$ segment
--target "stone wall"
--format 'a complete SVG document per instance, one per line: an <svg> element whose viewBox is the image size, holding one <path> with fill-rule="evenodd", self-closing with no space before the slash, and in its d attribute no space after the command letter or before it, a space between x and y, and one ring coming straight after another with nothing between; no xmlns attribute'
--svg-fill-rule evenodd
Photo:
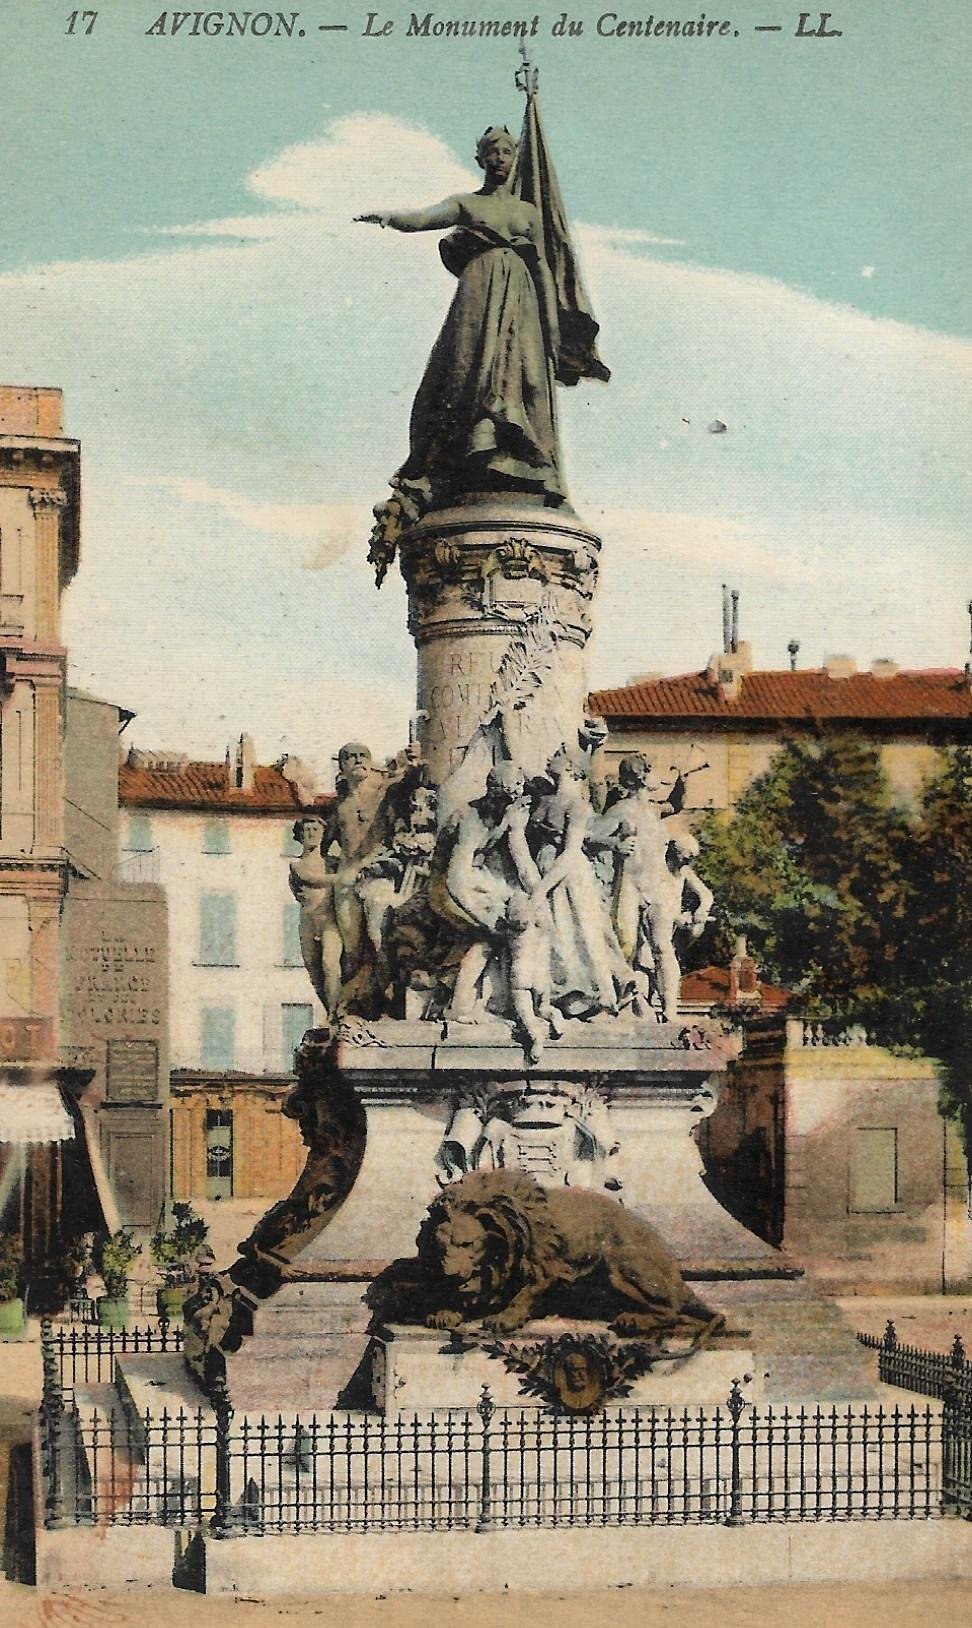
<svg viewBox="0 0 972 1628"><path fill-rule="evenodd" d="M167 1193L167 1117L169 1072L166 904L164 892L157 886L87 881L73 883L65 903L62 1029L67 1045L95 1075L83 1098L83 1112L96 1126L98 1143L123 1221L139 1226L154 1226Z"/></svg>
<svg viewBox="0 0 972 1628"><path fill-rule="evenodd" d="M972 1280L967 1166L955 1127L940 1115L938 1070L933 1060L900 1056L860 1041L860 1035L829 1036L817 1027L792 1020L784 1026L770 1022L753 1025L744 1055L731 1067L718 1109L703 1130L703 1150L716 1193L734 1214L783 1247L836 1294L967 1292Z"/></svg>

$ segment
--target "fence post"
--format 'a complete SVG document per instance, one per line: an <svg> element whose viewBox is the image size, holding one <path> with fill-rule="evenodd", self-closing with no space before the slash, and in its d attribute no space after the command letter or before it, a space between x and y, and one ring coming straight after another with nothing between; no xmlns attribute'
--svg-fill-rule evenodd
<svg viewBox="0 0 972 1628"><path fill-rule="evenodd" d="M736 1526L744 1524L742 1508L740 1421L743 1413L748 1405L742 1393L740 1380L733 1379L726 1405L730 1416L731 1424L730 1447L730 1510L726 1522L727 1526Z"/></svg>
<svg viewBox="0 0 972 1628"><path fill-rule="evenodd" d="M476 1408L482 1424L481 1445L481 1483L479 1516L476 1527L476 1532L482 1532L491 1528L491 1511L490 1424L495 1411L495 1406L488 1386L484 1385Z"/></svg>
<svg viewBox="0 0 972 1628"><path fill-rule="evenodd" d="M59 1363L53 1340L53 1327L50 1318L44 1318L41 1323L42 1361L42 1396L41 1411L45 1454L46 1484L44 1500L44 1523L46 1528L52 1529L65 1524L63 1489L61 1438L64 1404Z"/></svg>
<svg viewBox="0 0 972 1628"><path fill-rule="evenodd" d="M942 1502L943 1514L972 1520L972 1390L955 1376L946 1380L942 1388Z"/></svg>
<svg viewBox="0 0 972 1628"><path fill-rule="evenodd" d="M214 1382L210 1392L215 1415L215 1509L210 1528L214 1537L223 1538L232 1535L233 1526L231 1502L231 1458L230 1435L233 1410L230 1403L226 1380L223 1376Z"/></svg>
<svg viewBox="0 0 972 1628"><path fill-rule="evenodd" d="M957 1370L961 1370L965 1364L966 1360L966 1353L964 1343L960 1334L956 1332L951 1349L950 1356L952 1367Z"/></svg>

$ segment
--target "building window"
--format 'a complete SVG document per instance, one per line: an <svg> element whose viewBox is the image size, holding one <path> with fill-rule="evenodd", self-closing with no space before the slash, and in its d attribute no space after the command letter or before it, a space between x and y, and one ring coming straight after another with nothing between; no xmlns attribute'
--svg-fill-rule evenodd
<svg viewBox="0 0 972 1628"><path fill-rule="evenodd" d="M233 1197L233 1112L229 1109L207 1109L205 1115L206 1161L206 1197L209 1201Z"/></svg>
<svg viewBox="0 0 972 1628"><path fill-rule="evenodd" d="M202 848L203 854L216 855L230 854L231 850L229 822L219 817L205 821Z"/></svg>
<svg viewBox="0 0 972 1628"><path fill-rule="evenodd" d="M282 937L283 949L282 964L289 967L302 966L303 960L300 939L300 907L295 899L284 902L283 909Z"/></svg>
<svg viewBox="0 0 972 1628"><path fill-rule="evenodd" d="M107 1049L107 1068L106 1091L107 1100L113 1102L147 1103L157 1101L159 1094L159 1065L158 1048L155 1042L109 1039Z"/></svg>
<svg viewBox="0 0 972 1628"><path fill-rule="evenodd" d="M224 1071L234 1068L235 1052L235 1012L230 1008L203 1007L201 1015L201 1060L203 1068Z"/></svg>
<svg viewBox="0 0 972 1628"><path fill-rule="evenodd" d="M150 817L145 814L128 814L127 851L146 853L152 851L153 846Z"/></svg>
<svg viewBox="0 0 972 1628"><path fill-rule="evenodd" d="M200 963L204 965L236 965L236 898L233 893L203 893L200 900Z"/></svg>
<svg viewBox="0 0 972 1628"><path fill-rule="evenodd" d="M308 1003L284 1003L281 1009L282 1066L285 1072L292 1072L294 1068L294 1052L302 1041L304 1033L311 1027L313 1019L312 1006Z"/></svg>
<svg viewBox="0 0 972 1628"><path fill-rule="evenodd" d="M898 1170L897 1129L877 1127L856 1128L852 1131L849 1192L849 1209L854 1212L888 1212L898 1206Z"/></svg>

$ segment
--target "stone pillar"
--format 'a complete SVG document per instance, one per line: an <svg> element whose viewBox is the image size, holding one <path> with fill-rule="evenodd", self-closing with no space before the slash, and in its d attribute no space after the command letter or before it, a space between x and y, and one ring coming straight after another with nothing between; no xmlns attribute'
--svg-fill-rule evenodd
<svg viewBox="0 0 972 1628"><path fill-rule="evenodd" d="M66 506L67 498L63 491L46 488L31 488L30 499L34 510L36 534L36 638L42 642L55 641L59 638L59 614L60 584L59 543L60 511Z"/></svg>
<svg viewBox="0 0 972 1628"><path fill-rule="evenodd" d="M481 790L486 766L497 757L514 757L529 775L540 772L559 743L575 744L587 689L585 651L591 628L590 606L596 583L600 542L568 508L552 509L523 494L496 494L454 509L430 511L402 541L402 568L408 589L409 627L417 646L419 737L432 780L441 785L451 777L456 802Z"/></svg>
<svg viewBox="0 0 972 1628"><path fill-rule="evenodd" d="M58 1044L61 970L60 897L29 898L28 905L32 991L31 1004L33 1013L51 1019L55 1055Z"/></svg>
<svg viewBox="0 0 972 1628"><path fill-rule="evenodd" d="M63 766L61 688L58 681L37 682L35 698L35 851L56 852L59 856L63 838Z"/></svg>

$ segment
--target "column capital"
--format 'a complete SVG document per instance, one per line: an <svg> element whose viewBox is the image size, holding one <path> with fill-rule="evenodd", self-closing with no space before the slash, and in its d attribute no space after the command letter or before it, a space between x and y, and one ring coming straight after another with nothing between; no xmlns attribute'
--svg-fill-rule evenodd
<svg viewBox="0 0 972 1628"><path fill-rule="evenodd" d="M29 491L29 499L35 511L46 508L57 509L64 509L67 505L68 499L66 494L59 489L40 487L31 487Z"/></svg>

